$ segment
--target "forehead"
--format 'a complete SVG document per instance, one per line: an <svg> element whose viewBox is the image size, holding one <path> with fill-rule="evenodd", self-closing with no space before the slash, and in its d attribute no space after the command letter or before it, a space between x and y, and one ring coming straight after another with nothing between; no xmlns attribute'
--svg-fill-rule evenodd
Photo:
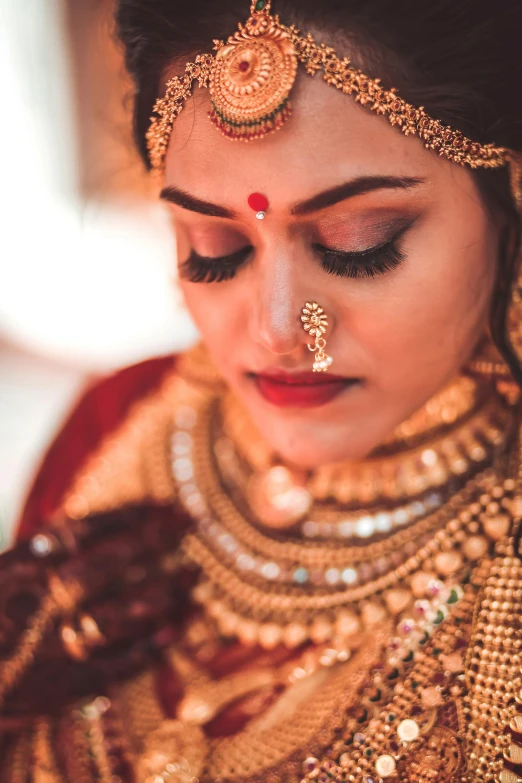
<svg viewBox="0 0 522 783"><path fill-rule="evenodd" d="M229 140L216 130L208 118L210 103L208 93L198 89L193 100L189 101L175 122L166 159L166 183L206 197L237 200L237 194L259 190L278 194L282 201L295 201L312 193L358 176L388 175L425 177L430 180L449 175L458 178L461 167L440 158L426 149L416 136L406 137L384 118L359 105L350 97L324 83L321 79L299 74L291 97L292 115L282 129L261 139L248 143Z"/></svg>

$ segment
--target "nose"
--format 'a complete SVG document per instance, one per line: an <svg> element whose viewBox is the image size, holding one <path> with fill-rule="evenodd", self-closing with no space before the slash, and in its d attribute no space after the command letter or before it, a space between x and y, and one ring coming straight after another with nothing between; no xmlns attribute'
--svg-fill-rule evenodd
<svg viewBox="0 0 522 783"><path fill-rule="evenodd" d="M266 265L258 280L259 285L253 297L254 305L250 322L252 339L272 353L280 355L287 354L302 348L306 335L302 327L300 316L301 303L299 293L299 279L294 265L279 258L274 264Z"/></svg>

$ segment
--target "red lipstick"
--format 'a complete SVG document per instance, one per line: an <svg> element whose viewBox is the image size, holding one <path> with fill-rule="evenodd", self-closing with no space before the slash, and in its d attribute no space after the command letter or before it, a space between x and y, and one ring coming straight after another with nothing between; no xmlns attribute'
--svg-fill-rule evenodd
<svg viewBox="0 0 522 783"><path fill-rule="evenodd" d="M358 379L344 377L328 373L299 372L293 373L287 373L280 371L252 375L254 381L259 392L263 398L272 404L282 407L298 407L302 408L317 407L328 403L344 391L348 387L358 383Z"/></svg>

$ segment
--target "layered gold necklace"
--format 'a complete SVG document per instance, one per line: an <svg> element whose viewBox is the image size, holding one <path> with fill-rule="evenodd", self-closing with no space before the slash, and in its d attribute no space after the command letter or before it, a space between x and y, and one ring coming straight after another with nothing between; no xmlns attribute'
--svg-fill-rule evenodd
<svg viewBox="0 0 522 783"><path fill-rule="evenodd" d="M201 375L203 364L196 360L196 378L182 369L173 386L172 467L179 498L195 522L175 556L177 567L187 565L198 576L194 596L202 607L191 607L186 626L177 628L158 673L153 667L109 686L108 692L71 707L57 718L42 718L18 741L6 775L26 780L29 765L38 783L61 781L60 763L67 764L66 779L114 783L115 778L150 783L492 783L522 783L522 636L520 628L522 569L518 540L522 515L522 449L513 411L491 392L487 394L459 379L401 428L369 460L374 470L389 459L407 461L415 454L417 479L393 496L378 490L386 485L376 476L370 500L358 506L337 496L339 487L367 466L349 465L321 470L327 491L317 492L317 473L304 476L280 462L255 434L244 443L249 423L234 403ZM301 511L267 524L258 512L258 493L267 472L287 469L290 483L282 484L262 504L293 496ZM418 474L426 478L426 461L417 457L431 450L447 470L447 480L419 487ZM417 502L424 510L380 525L375 522ZM467 469L452 470L447 447L442 454L441 443L454 444ZM328 526L310 536L304 527L310 521ZM241 722L227 724L240 702ZM430 506L426 499L436 491L438 500ZM305 510L303 491L312 498ZM250 454L253 441L262 447Z"/></svg>
<svg viewBox="0 0 522 783"><path fill-rule="evenodd" d="M207 384L179 378L172 438L172 468L180 500L195 522L181 544L186 563L199 574L193 597L201 606L165 657L183 691L174 715L167 719L157 697L154 674L149 671L113 689L111 706L96 700L84 709L89 747L100 771L107 767L102 745L95 741L122 718L128 729L129 762L141 783L282 783L490 783L522 783L515 766L522 750L516 742L521 730L521 637L515 620L522 600L522 564L514 550L513 536L522 508L515 496L521 484L519 445L514 436L514 414L494 393L484 396L464 382L468 403L454 406L450 419L424 411L402 428L371 460L374 470L380 461L415 458L416 471L426 478L426 462L417 458L430 448L446 469L448 479L420 487L417 479L394 496L375 491L385 483L374 482L370 501L360 506L337 498L340 475L348 479L363 466L336 466L327 493L315 491L317 475L302 476L279 462L264 445L264 459L257 462L244 444L247 421L235 431L234 403ZM256 501L265 473L282 468L287 469L290 479L282 493L292 493L301 513L287 514L285 524L264 523ZM245 699L252 716L235 731L217 735L206 730L237 700ZM247 665L217 673L205 663L237 650L247 650ZM423 511L380 526L374 522L414 503L423 504ZM447 455L456 451L467 469L452 470ZM307 535L305 524L330 524L314 535ZM305 510L303 491L313 498ZM438 498L430 507L427 498L436 491Z"/></svg>
<svg viewBox="0 0 522 783"><path fill-rule="evenodd" d="M369 506L357 512L352 507L336 509L342 520L330 524L334 536L320 540L276 533L260 524L248 487L263 481L250 463L230 465L230 449L223 469L223 422L217 398L201 399L172 434L173 470L182 503L197 520L197 531L185 539L183 546L187 556L202 568L202 577L194 595L226 634L234 634L247 644L256 642L269 649L281 643L294 648L309 639L317 643L371 629L389 617L398 618L398 627L423 625L427 617L439 618L458 574L488 554L493 542L507 534L511 522L506 512L511 484L500 484L498 476L506 473L506 444L509 437L511 414L499 398L491 397L476 408L462 412L457 427L439 438L447 453L456 452L467 470L450 475L427 495L415 496L420 483L415 479L410 487L414 512L408 515L402 502L394 506L374 492L376 511ZM414 448L414 454L438 453L432 440ZM303 522L304 533L321 516L319 510L315 518ZM265 460L262 468L270 472L278 469ZM400 451L402 464L413 457ZM474 443L467 454L462 443ZM426 462L419 460L419 472L423 472ZM303 484L300 491L311 493ZM288 513L294 524L296 514ZM302 508L300 495L295 503ZM229 447L235 445L228 434Z"/></svg>
<svg viewBox="0 0 522 783"><path fill-rule="evenodd" d="M428 442L409 432L410 445L399 444L400 459L421 467L397 494L378 492L389 480L372 480L371 503L357 511L352 492L344 509L336 496L337 513L347 518L329 522L320 535L306 535L309 511L320 502L331 504L338 491L316 493L313 480L292 479L283 491L303 490L314 499L305 507L302 492L294 495L300 513L289 513L285 524L262 524L251 487L263 481L263 474L283 467L264 457L260 462L247 456L243 426L238 440L230 424L231 402L221 403L215 395L188 384L172 440L173 471L182 503L196 521L196 529L182 541L186 557L200 568L200 579L193 596L223 636L270 650L282 645L298 649L310 643L319 651L309 676L322 667L334 667L337 698L353 677L348 661L365 638L378 639L379 652L369 655L362 682L344 700L343 738L331 744L326 758L308 756L297 775L292 743L284 744L288 779L370 782L389 778L419 782L433 780L472 780L463 775L466 764L458 734L463 731L463 703L470 714L473 710L463 674L477 592L488 577L496 548L504 552L512 525L514 457L510 455L513 415L498 397L470 395L473 405L459 412L436 436L430 426ZM234 753L248 734L249 747L265 747L265 763L259 762L256 774L267 773L274 758L254 726L233 741L228 758L221 743L201 767L202 779L231 778L238 764ZM339 731L339 702L324 684L320 693L329 692L327 711L337 714L335 731ZM372 469L392 458L394 438L373 462ZM424 468L445 464L445 482L438 471L432 486ZM409 518L397 514L406 501L420 504ZM468 732L471 742L482 736L471 721ZM257 779L247 764L242 777ZM312 689L314 710L319 709L318 693ZM417 459L427 451L435 452L435 458ZM350 478L351 467L334 473ZM451 713L438 725L442 709ZM410 750L415 748L417 761L411 764ZM437 500L427 501L437 487ZM341 670L349 677L342 687Z"/></svg>

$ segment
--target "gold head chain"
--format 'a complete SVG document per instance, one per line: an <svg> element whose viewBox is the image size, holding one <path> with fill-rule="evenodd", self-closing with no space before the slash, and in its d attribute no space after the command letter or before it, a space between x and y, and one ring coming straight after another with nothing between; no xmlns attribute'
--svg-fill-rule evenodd
<svg viewBox="0 0 522 783"><path fill-rule="evenodd" d="M454 162L474 168L499 168L510 162L513 154L510 150L490 144L481 144L466 137L460 132L431 117L422 107L416 108L400 97L395 89L385 89L379 79L371 78L352 65L349 57L339 58L332 47L316 43L311 34L302 35L296 27L283 25L278 16L271 14L271 0L252 0L250 18L226 41L214 40L215 54L202 54L186 65L183 76L175 76L167 82L165 95L157 100L146 139L153 170L162 171L174 122L191 94L195 83L209 91L212 105L209 118L223 134L232 140L247 141L260 138L281 128L291 113L290 95L296 79L299 63L312 76L320 71L325 82L353 97L361 105L383 116L405 134L418 136L427 148Z"/></svg>

